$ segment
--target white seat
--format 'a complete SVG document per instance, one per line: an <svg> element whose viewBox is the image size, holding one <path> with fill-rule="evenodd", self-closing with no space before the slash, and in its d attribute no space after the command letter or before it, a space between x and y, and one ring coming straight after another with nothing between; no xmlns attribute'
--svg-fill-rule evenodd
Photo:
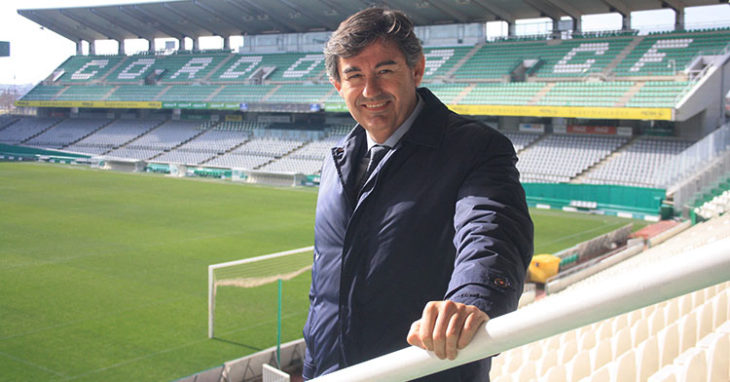
<svg viewBox="0 0 730 382"><path fill-rule="evenodd" d="M578 381L585 377L589 376L591 373L591 366L590 351L585 350L576 354L576 355L566 366L566 381Z"/></svg>
<svg viewBox="0 0 730 382"><path fill-rule="evenodd" d="M660 356L659 359L659 366L662 367L671 364L679 353L679 323L670 325L660 331L657 336L658 348Z"/></svg>
<svg viewBox="0 0 730 382"><path fill-rule="evenodd" d="M562 344L562 345L558 353L558 364L564 364L570 361L577 353L578 349L577 345L577 341L573 340Z"/></svg>
<svg viewBox="0 0 730 382"><path fill-rule="evenodd" d="M705 356L705 352L701 349L697 348L693 348L679 355L673 364L678 367L678 379L685 381L707 381L707 362Z"/></svg>
<svg viewBox="0 0 730 382"><path fill-rule="evenodd" d="M531 362L527 362L522 366L514 376L513 380L516 382L528 382L533 381L537 378L536 369L535 363Z"/></svg>
<svg viewBox="0 0 730 382"><path fill-rule="evenodd" d="M728 294L724 291L719 293L714 297L712 301L713 313L713 328L716 329L721 325L728 320Z"/></svg>
<svg viewBox="0 0 730 382"><path fill-rule="evenodd" d="M566 382L566 377L565 366L562 364L558 364L549 369L547 373L542 377L537 380L540 382Z"/></svg>
<svg viewBox="0 0 730 382"><path fill-rule="evenodd" d="M583 333L582 333L578 343L578 349L579 351L584 350L589 350L594 347L595 347L597 341L596 340L596 334L593 332L585 332Z"/></svg>
<svg viewBox="0 0 730 382"><path fill-rule="evenodd" d="M656 335L659 331L666 327L665 320L664 309L657 309L652 313L650 314L648 318L649 334L652 336Z"/></svg>
<svg viewBox="0 0 730 382"><path fill-rule="evenodd" d="M668 326L675 322L679 319L679 304L676 298L668 301L668 303L664 309L665 322L665 326Z"/></svg>
<svg viewBox="0 0 730 382"><path fill-rule="evenodd" d="M689 349L696 344L697 340L697 315L695 311L693 311L679 319L679 352L681 353Z"/></svg>
<svg viewBox="0 0 730 382"><path fill-rule="evenodd" d="M697 322L697 338L698 340L703 338L709 334L714 330L713 323L713 314L712 303L708 301L695 309Z"/></svg>
<svg viewBox="0 0 730 382"><path fill-rule="evenodd" d="M547 371L558 363L558 356L557 351L551 351L545 352L542 358L537 362L537 366L536 371L538 375L543 375L547 373Z"/></svg>
<svg viewBox="0 0 730 382"><path fill-rule="evenodd" d="M632 344L635 348L639 344L645 341L649 336L649 329L648 320L645 318L641 318L634 322L631 326L631 338Z"/></svg>
<svg viewBox="0 0 730 382"><path fill-rule="evenodd" d="M597 335L597 339L598 341L611 338L613 334L610 321L606 320L605 320L598 326Z"/></svg>
<svg viewBox="0 0 730 382"><path fill-rule="evenodd" d="M613 359L617 359L632 347L631 338L631 327L625 327L618 331L611 340L611 343Z"/></svg>
<svg viewBox="0 0 730 382"><path fill-rule="evenodd" d="M593 373L611 361L612 357L611 343L608 341L602 341L597 344L597 346L590 350L591 364L591 369Z"/></svg>
<svg viewBox="0 0 730 382"><path fill-rule="evenodd" d="M659 367L659 352L657 339L655 337L651 337L638 345L635 350L637 374L638 381L645 381L652 375L658 371Z"/></svg>
<svg viewBox="0 0 730 382"><path fill-rule="evenodd" d="M631 349L624 353L615 361L608 365L611 372L611 381L614 382L636 381L637 376L635 355L633 349Z"/></svg>
<svg viewBox="0 0 730 382"><path fill-rule="evenodd" d="M611 382L611 375L609 365L606 365L595 371L589 376L579 381L581 382Z"/></svg>
<svg viewBox="0 0 730 382"><path fill-rule="evenodd" d="M667 365L661 369L647 380L647 382L684 382L682 381L678 381L676 373L677 366L673 365Z"/></svg>
<svg viewBox="0 0 730 382"><path fill-rule="evenodd" d="M697 348L704 350L708 368L707 373L709 382L721 382L730 381L730 336L726 333L716 332L705 337L697 343Z"/></svg>
<svg viewBox="0 0 730 382"><path fill-rule="evenodd" d="M512 377L508 374L504 375L501 375L495 378L490 378L490 381L493 382L513 382L513 381Z"/></svg>

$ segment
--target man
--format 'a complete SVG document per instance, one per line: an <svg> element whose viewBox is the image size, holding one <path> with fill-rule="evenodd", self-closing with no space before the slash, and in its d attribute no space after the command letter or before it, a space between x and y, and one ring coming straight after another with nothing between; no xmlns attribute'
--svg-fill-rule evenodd
<svg viewBox="0 0 730 382"><path fill-rule="evenodd" d="M323 164L315 223L315 246L309 314L304 330L307 347L303 373L306 380L412 345L432 351L440 358L454 359L459 349L467 345L484 320L516 310L532 248L533 230L519 178L513 146L501 133L451 112L429 90L419 87L426 66L421 46L414 34L412 24L402 12L371 8L351 16L340 25L325 47L325 61L330 79L358 124L338 147L334 148ZM424 378L430 381L487 381L490 364L489 358Z"/></svg>

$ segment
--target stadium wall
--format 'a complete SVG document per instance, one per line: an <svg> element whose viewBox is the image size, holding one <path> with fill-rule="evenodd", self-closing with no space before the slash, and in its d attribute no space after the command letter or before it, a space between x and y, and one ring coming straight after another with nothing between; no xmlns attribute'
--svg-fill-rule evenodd
<svg viewBox="0 0 730 382"><path fill-rule="evenodd" d="M558 209L578 211L594 211L606 214L649 220L658 220L660 216L665 217L671 216L671 211L664 210L663 203L666 191L662 189L633 187L629 186L556 183L525 183L523 186L527 195L528 204L532 207Z"/></svg>
<svg viewBox="0 0 730 382"><path fill-rule="evenodd" d="M724 123L725 118L724 101L725 94L730 90L730 51L712 59L714 62L708 65L708 71L691 90L683 95L679 102L675 115L677 121L677 131L679 136L688 139L697 140L710 133L716 128Z"/></svg>

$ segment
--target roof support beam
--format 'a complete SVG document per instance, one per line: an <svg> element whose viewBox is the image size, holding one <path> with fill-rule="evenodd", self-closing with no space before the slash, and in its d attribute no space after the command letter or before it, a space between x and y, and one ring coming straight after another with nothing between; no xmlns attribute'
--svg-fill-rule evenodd
<svg viewBox="0 0 730 382"><path fill-rule="evenodd" d="M120 10L134 19L138 20L144 24L150 25L166 34L170 37L183 41L186 36L175 28L168 25L159 19L150 17L145 11L139 9L138 5L133 5L129 6L120 6Z"/></svg>
<svg viewBox="0 0 730 382"><path fill-rule="evenodd" d="M341 15L343 20L344 20L345 17L349 16L349 11L340 5L337 0L332 1L330 0L319 0L321 3L326 5L327 7ZM328 28L334 30L338 27L339 23L338 23L334 25L328 25Z"/></svg>
<svg viewBox="0 0 730 382"><path fill-rule="evenodd" d="M545 0L545 2L555 8L563 15L569 16L573 19L580 19L582 14L579 10L574 7L571 3L564 0Z"/></svg>
<svg viewBox="0 0 730 382"><path fill-rule="evenodd" d="M162 3L162 7L167 11L171 13L192 24L196 25L202 29L209 31L213 35L220 36L226 34L221 32L208 24L202 23L190 17L186 14L179 11L165 2L166 3Z"/></svg>
<svg viewBox="0 0 730 382"><path fill-rule="evenodd" d="M318 23L320 18L315 14L311 12L309 12L309 9L305 8L299 8L292 4L287 0L278 0L280 1L294 12L296 12L309 19Z"/></svg>
<svg viewBox="0 0 730 382"><path fill-rule="evenodd" d="M562 17L561 13L558 9L542 0L523 0L525 4L526 4L539 11L543 16L551 18L557 25L557 21Z"/></svg>
<svg viewBox="0 0 730 382"><path fill-rule="evenodd" d="M677 0L663 0L661 4L665 8L672 8L675 12L675 30L684 30L685 6L681 1Z"/></svg>
<svg viewBox="0 0 730 382"><path fill-rule="evenodd" d="M94 23L89 20L74 14L73 12L66 9L60 9L59 12L64 16L75 21L80 24L88 27L100 34L104 35L109 39L120 40L124 38L121 36L115 31L113 31L107 27Z"/></svg>
<svg viewBox="0 0 730 382"><path fill-rule="evenodd" d="M199 8L206 13L210 15L217 21L222 22L235 29L240 29L241 26L239 22L234 19L223 13L214 11L210 7L203 3L197 0L193 0L193 4ZM219 33L218 35L225 38L224 33Z"/></svg>
<svg viewBox="0 0 730 382"><path fill-rule="evenodd" d="M126 22L125 20L111 17L98 10L98 8L90 8L90 12L99 17L114 25L118 28L122 29L133 35L135 35L139 38L141 38L149 40L155 37L147 31L140 32L139 27L134 27Z"/></svg>
<svg viewBox="0 0 730 382"><path fill-rule="evenodd" d="M31 10L32 11L24 11L22 14L45 28L50 30L76 43L80 41L91 41L96 39L88 33L84 33L81 29L68 28L55 22L52 18L45 17L41 13L37 13ZM25 14L25 12L30 12L29 14Z"/></svg>
<svg viewBox="0 0 730 382"><path fill-rule="evenodd" d="M293 26L284 24L278 21L270 14L266 10L259 6L246 0L241 0L240 2L244 3L247 6L252 9L247 8L242 4L238 1L224 0L227 3L235 7L243 12L248 15L257 17L251 13L251 9L257 10L256 11L266 16L266 19L257 18L258 21L270 24L273 28L282 32L289 30ZM303 32L305 31L300 28L295 28L297 32Z"/></svg>
<svg viewBox="0 0 730 382"><path fill-rule="evenodd" d="M478 6L494 16L496 20L508 22L508 25L514 25L516 18L515 16L491 3L484 0L472 0L472 3Z"/></svg>
<svg viewBox="0 0 730 382"><path fill-rule="evenodd" d="M622 29L627 30L631 28L631 11L629 7L621 0L600 0L609 7L609 12L615 12L619 13L622 17Z"/></svg>
<svg viewBox="0 0 730 382"><path fill-rule="evenodd" d="M447 14L460 23L465 23L469 20L465 15L452 9L447 6L440 5L439 3L431 0L423 0L429 5L443 13Z"/></svg>

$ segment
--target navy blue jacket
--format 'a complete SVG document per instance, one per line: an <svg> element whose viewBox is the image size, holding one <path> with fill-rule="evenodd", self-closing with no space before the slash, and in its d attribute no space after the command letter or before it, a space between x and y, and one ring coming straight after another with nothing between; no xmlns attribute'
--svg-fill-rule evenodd
<svg viewBox="0 0 730 382"><path fill-rule="evenodd" d="M511 142L497 131L451 112L428 89L420 88L418 92L426 104L412 127L395 147L389 151L359 192L355 188L359 163L366 150L365 130L358 125L325 160L321 176L315 223L315 245L309 313L304 332L307 347L303 375L308 379L407 347L406 337L412 322L419 319L427 302L447 299L479 307L492 318L516 309L533 246L533 228L515 165L517 159ZM487 381L490 362L486 359L431 376L433 381Z"/></svg>

